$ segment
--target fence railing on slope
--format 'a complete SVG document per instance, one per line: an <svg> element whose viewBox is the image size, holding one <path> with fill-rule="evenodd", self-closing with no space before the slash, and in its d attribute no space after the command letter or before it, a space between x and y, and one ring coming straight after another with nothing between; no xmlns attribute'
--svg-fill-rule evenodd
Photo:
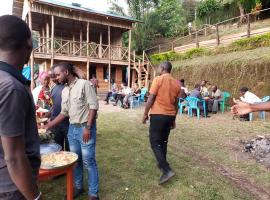
<svg viewBox="0 0 270 200"><path fill-rule="evenodd" d="M200 47L214 48L214 47L227 44L234 40L247 37L254 35L262 34L270 31L269 24L269 18L261 18L262 12L266 16L270 16L270 8L254 11L246 14L242 16L235 17L212 25L205 24L201 29L193 31L190 34L176 39L171 42L160 44L147 49L144 51L148 54L160 53L170 51L184 51L191 48ZM265 21L266 19L266 23L262 23ZM258 20L261 23L257 23ZM255 29L256 31L251 32Z"/></svg>

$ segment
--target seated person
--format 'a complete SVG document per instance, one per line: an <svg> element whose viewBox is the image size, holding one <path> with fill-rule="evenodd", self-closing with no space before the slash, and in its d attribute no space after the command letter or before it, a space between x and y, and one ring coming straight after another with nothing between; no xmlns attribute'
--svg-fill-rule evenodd
<svg viewBox="0 0 270 200"><path fill-rule="evenodd" d="M116 96L116 100L114 104L112 105L116 106L119 100L120 100L122 106L124 105L123 101L126 95L129 95L131 92L131 88L127 86L127 83L123 83L123 88L118 92Z"/></svg>
<svg viewBox="0 0 270 200"><path fill-rule="evenodd" d="M116 99L116 95L118 90L117 89L117 84L115 83L113 83L111 89L107 94L105 99L103 100L107 103L104 104L107 105L109 104L109 99L111 96L115 99Z"/></svg>
<svg viewBox="0 0 270 200"><path fill-rule="evenodd" d="M136 83L134 83L130 93L125 96L123 100L124 108L128 108L129 104L130 104L131 98L138 97L139 97L141 93L141 89L140 89L138 84Z"/></svg>
<svg viewBox="0 0 270 200"><path fill-rule="evenodd" d="M201 91L201 87L200 84L196 84L193 90L191 91L190 91L189 95L190 97L194 97L200 99L200 100L203 99L203 98L200 91ZM201 111L203 111L203 104L202 102L198 102L198 107L199 107ZM207 103L206 106L206 116L208 115L207 108ZM202 113L204 112L200 112Z"/></svg>
<svg viewBox="0 0 270 200"><path fill-rule="evenodd" d="M244 87L240 89L240 100L243 102L251 104L261 103L262 101L259 97L252 93L253 92L248 91L248 88L246 87ZM240 120L245 121L249 121L249 114L244 114L246 115L240 115ZM234 101L235 103L239 101L234 99Z"/></svg>
<svg viewBox="0 0 270 200"><path fill-rule="evenodd" d="M223 100L221 91L220 91L216 85L212 86L212 92L209 98L210 98L208 102L208 108L211 108L212 113L215 114L216 114L218 110L219 102L221 102Z"/></svg>
<svg viewBox="0 0 270 200"><path fill-rule="evenodd" d="M181 87L181 89L179 97L182 98L186 98L189 94L188 90L185 85L184 80L185 79L181 79L179 82Z"/></svg>
<svg viewBox="0 0 270 200"><path fill-rule="evenodd" d="M208 89L207 86L206 87L208 81L204 80L202 81L200 87L201 85L200 91L203 97L208 97L209 95Z"/></svg>

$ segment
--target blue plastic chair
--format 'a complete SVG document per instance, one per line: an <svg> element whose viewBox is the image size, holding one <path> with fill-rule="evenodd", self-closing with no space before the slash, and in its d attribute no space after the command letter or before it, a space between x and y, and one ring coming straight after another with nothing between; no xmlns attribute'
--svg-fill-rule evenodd
<svg viewBox="0 0 270 200"><path fill-rule="evenodd" d="M260 111L259 114L260 118L264 120L265 122L265 111ZM270 96L266 96L261 99L263 103L264 102L268 102L270 100ZM249 121L252 121L253 119L253 113L249 113Z"/></svg>
<svg viewBox="0 0 270 200"><path fill-rule="evenodd" d="M228 100L231 95L229 92L224 91L222 94L223 99L221 99L223 100L219 102L220 106L221 112L224 113L225 109L226 111L229 106L228 105Z"/></svg>
<svg viewBox="0 0 270 200"><path fill-rule="evenodd" d="M142 104L144 102L146 94L147 94L148 90L145 86L144 88L141 89L141 93L139 97L139 104Z"/></svg>
<svg viewBox="0 0 270 200"><path fill-rule="evenodd" d="M130 108L132 109L136 107L139 107L140 105L140 96L132 96L130 100Z"/></svg>
<svg viewBox="0 0 270 200"><path fill-rule="evenodd" d="M189 97L188 100L188 113L189 117L192 117L193 115L193 109L196 109L197 111L197 119L201 118L200 117L200 108L198 107L198 103L200 100L198 98L194 97Z"/></svg>
<svg viewBox="0 0 270 200"><path fill-rule="evenodd" d="M179 110L179 114L182 115L183 113L183 108L188 106L188 98L190 97L185 97L187 98L179 98L178 104Z"/></svg>
<svg viewBox="0 0 270 200"><path fill-rule="evenodd" d="M130 102L130 106L132 110L134 107L139 107L144 101L146 93L147 95L148 89L145 87L141 89L141 92L139 96L135 96L131 98Z"/></svg>

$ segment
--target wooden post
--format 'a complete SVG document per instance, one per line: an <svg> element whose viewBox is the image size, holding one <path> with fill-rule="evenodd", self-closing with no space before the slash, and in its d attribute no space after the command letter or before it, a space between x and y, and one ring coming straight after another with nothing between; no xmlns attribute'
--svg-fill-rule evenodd
<svg viewBox="0 0 270 200"><path fill-rule="evenodd" d="M250 14L247 14L247 36L249 39L250 35L250 31L251 33L250 26Z"/></svg>
<svg viewBox="0 0 270 200"><path fill-rule="evenodd" d="M108 73L109 73L108 78L109 80L108 79L109 85L109 91L111 88L111 34L110 36L111 32L111 28L112 27L108 26L108 40L109 54L109 60Z"/></svg>
<svg viewBox="0 0 270 200"><path fill-rule="evenodd" d="M45 53L45 44L44 44L46 40L45 39L45 30L43 26L42 29L42 53Z"/></svg>
<svg viewBox="0 0 270 200"><path fill-rule="evenodd" d="M49 35L49 24L47 19L46 22L46 50L47 48L46 53L49 53L49 47L50 49L49 40L50 36Z"/></svg>
<svg viewBox="0 0 270 200"><path fill-rule="evenodd" d="M80 28L80 57L82 54L82 30Z"/></svg>
<svg viewBox="0 0 270 200"><path fill-rule="evenodd" d="M34 79L34 53L33 51L31 52L30 61L31 77L31 91L33 90L35 86ZM29 23L29 27L32 34L32 20L31 5L29 1L28 5L29 7L28 17Z"/></svg>
<svg viewBox="0 0 270 200"><path fill-rule="evenodd" d="M102 32L100 32L100 41L98 51L99 49L99 58L102 58Z"/></svg>
<svg viewBox="0 0 270 200"><path fill-rule="evenodd" d="M131 81L130 77L131 71L131 36L132 32L133 31L129 30L129 36L128 51L128 85L130 88Z"/></svg>
<svg viewBox="0 0 270 200"><path fill-rule="evenodd" d="M171 51L174 51L174 43L172 41L171 46Z"/></svg>
<svg viewBox="0 0 270 200"><path fill-rule="evenodd" d="M145 87L149 89L149 73L150 67L149 66L149 62L148 60L147 67L146 76L145 83Z"/></svg>
<svg viewBox="0 0 270 200"><path fill-rule="evenodd" d="M204 32L205 38L207 35L207 26L205 25Z"/></svg>
<svg viewBox="0 0 270 200"><path fill-rule="evenodd" d="M75 51L76 53L75 48L75 36L73 32L72 39L73 43L72 41L73 45L72 43L72 54L75 55Z"/></svg>
<svg viewBox="0 0 270 200"><path fill-rule="evenodd" d="M135 70L136 68L136 54L135 49L133 52L134 59L133 62L133 66ZM136 71L137 71L138 70L136 70Z"/></svg>
<svg viewBox="0 0 270 200"><path fill-rule="evenodd" d="M51 19L51 27L52 25L51 30L52 30L51 33L51 68L53 66L54 62L54 28L55 30L54 23L54 17L52 14Z"/></svg>
<svg viewBox="0 0 270 200"><path fill-rule="evenodd" d="M141 71L141 60L139 60L138 69L139 70L138 77L138 82L140 89L142 85L141 86L142 81L142 79L141 81L142 77L141 74L142 76Z"/></svg>
<svg viewBox="0 0 270 200"><path fill-rule="evenodd" d="M90 62L89 47L89 25L90 25L88 21L87 24L87 37L86 35L87 41L86 40L87 44L87 80L91 79L89 77L90 75L89 73L90 69L89 71L90 67Z"/></svg>
<svg viewBox="0 0 270 200"><path fill-rule="evenodd" d="M159 44L159 54L161 51L161 46Z"/></svg>
<svg viewBox="0 0 270 200"><path fill-rule="evenodd" d="M218 24L216 24L216 34L217 46L221 45L220 44L220 42L219 31Z"/></svg>
<svg viewBox="0 0 270 200"><path fill-rule="evenodd" d="M199 48L199 42L198 37L198 33L197 28L195 33L196 41L196 48Z"/></svg>

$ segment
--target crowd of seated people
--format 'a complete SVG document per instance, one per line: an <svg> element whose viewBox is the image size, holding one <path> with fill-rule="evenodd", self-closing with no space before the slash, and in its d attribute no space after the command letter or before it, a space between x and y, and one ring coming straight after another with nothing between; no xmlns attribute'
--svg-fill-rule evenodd
<svg viewBox="0 0 270 200"><path fill-rule="evenodd" d="M106 106L107 104L108 106L110 98L114 103L112 104L115 106L119 104L119 101L121 106L121 107L126 108L126 109L130 107L131 101L135 98L139 97L141 93L141 89L143 89L139 87L138 83L133 83L132 88L128 87L127 83L122 83L120 87L117 87L117 85L115 82L112 86L110 91L108 91L108 92L105 99L104 98L105 104Z"/></svg>
<svg viewBox="0 0 270 200"><path fill-rule="evenodd" d="M187 88L184 83L184 79L180 79L179 83L181 87L180 98L181 99L188 97L194 97L199 99L198 106L202 112L203 110L203 105L202 101L203 99L206 103L206 116L208 116L208 112L212 112L212 114L216 114L218 110L219 106L219 103L223 100L222 93L218 87L219 86L214 85L211 87L211 91L208 90L207 83L209 83L205 80L202 81L201 84L195 84L194 90L188 91Z"/></svg>

